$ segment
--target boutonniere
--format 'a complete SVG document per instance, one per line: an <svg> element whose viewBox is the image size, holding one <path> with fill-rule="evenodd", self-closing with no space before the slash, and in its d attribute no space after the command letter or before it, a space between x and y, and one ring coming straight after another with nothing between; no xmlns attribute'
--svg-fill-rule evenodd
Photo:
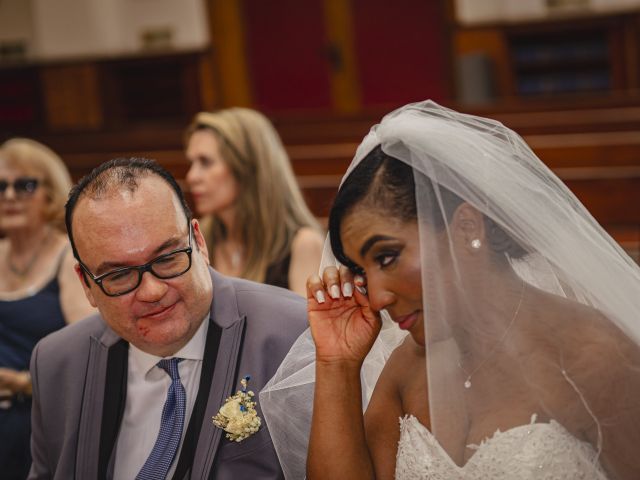
<svg viewBox="0 0 640 480"><path fill-rule="evenodd" d="M213 418L213 424L226 432L226 438L232 441L239 442L247 438L257 432L261 425L261 420L255 409L256 402L253 399L255 395L253 391L247 391L247 386L250 376L246 376L240 381L242 389L237 391L235 394L227 398L224 404Z"/></svg>

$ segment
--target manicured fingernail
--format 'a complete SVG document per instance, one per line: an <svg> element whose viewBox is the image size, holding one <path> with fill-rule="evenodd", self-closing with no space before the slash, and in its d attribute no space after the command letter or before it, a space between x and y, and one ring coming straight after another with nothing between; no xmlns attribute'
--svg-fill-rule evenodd
<svg viewBox="0 0 640 480"><path fill-rule="evenodd" d="M339 299L340 297L340 289L338 285L336 284L335 284L330 287L330 294L333 299Z"/></svg>
<svg viewBox="0 0 640 480"><path fill-rule="evenodd" d="M364 286L356 285L356 290L363 295L367 295L367 291L365 287Z"/></svg>
<svg viewBox="0 0 640 480"><path fill-rule="evenodd" d="M319 304L325 303L325 297L323 291L317 291L315 294L315 296L317 303L321 303Z"/></svg>
<svg viewBox="0 0 640 480"><path fill-rule="evenodd" d="M364 283L364 278L360 275L356 275L354 278L354 282L357 286L359 285L363 285Z"/></svg>
<svg viewBox="0 0 640 480"><path fill-rule="evenodd" d="M342 292L344 297L352 297L353 292L353 288L351 283L349 282L345 282L342 287Z"/></svg>

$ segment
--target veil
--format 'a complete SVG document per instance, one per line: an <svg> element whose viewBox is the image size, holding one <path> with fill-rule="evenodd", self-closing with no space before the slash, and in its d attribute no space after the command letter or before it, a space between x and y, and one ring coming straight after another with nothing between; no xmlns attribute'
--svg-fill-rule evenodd
<svg viewBox="0 0 640 480"><path fill-rule="evenodd" d="M635 452L640 442L640 268L600 226L564 184L535 155L520 136L494 120L458 113L428 101L405 106L387 115L363 140L342 181L376 148L413 168L419 237L425 339L429 425L425 425L450 459L460 467L498 436L527 425L526 432L545 428L545 438L566 440L549 448L573 449L586 478L640 478L640 460ZM287 479L304 478L307 445L312 412L315 351L308 329L296 342L280 368L260 394L261 406ZM394 349L403 341L403 334L383 311L383 328L362 369L364 411L381 369ZM327 240L321 268L336 264ZM553 454L534 467L551 468L556 460Z"/></svg>

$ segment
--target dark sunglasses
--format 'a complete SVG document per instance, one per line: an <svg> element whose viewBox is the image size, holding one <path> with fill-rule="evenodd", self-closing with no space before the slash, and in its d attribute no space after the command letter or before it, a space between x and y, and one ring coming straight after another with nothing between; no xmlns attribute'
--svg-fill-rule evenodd
<svg viewBox="0 0 640 480"><path fill-rule="evenodd" d="M16 196L19 197L24 197L29 196L33 194L37 188L39 184L39 180L37 178L29 177L18 177L12 182L5 179L0 179L0 194L5 195L7 190L9 186L12 186Z"/></svg>

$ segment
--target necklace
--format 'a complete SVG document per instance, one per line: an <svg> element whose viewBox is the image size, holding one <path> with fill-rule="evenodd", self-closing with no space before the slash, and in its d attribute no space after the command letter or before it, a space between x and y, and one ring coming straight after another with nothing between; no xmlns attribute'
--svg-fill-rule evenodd
<svg viewBox="0 0 640 480"><path fill-rule="evenodd" d="M41 253L43 249L42 247L44 246L52 235L53 231L51 228L39 244L38 247L24 267L19 268L12 263L11 259L11 255L7 255L7 265L10 271L17 276L23 278L27 275L35 264Z"/></svg>
<svg viewBox="0 0 640 480"><path fill-rule="evenodd" d="M240 267L242 260L242 250L240 249L231 253L230 258L231 264L233 269L237 269Z"/></svg>
<svg viewBox="0 0 640 480"><path fill-rule="evenodd" d="M225 258L233 271L237 271L242 265L244 256L244 248L240 246L232 248L229 246L232 245L228 242L225 244L220 246L219 249L220 254Z"/></svg>
<svg viewBox="0 0 640 480"><path fill-rule="evenodd" d="M511 320L500 339L489 353L480 363L480 364L469 373L462 366L459 359L458 362L458 366L467 377L464 383L465 389L470 389L472 385L471 380L472 376L480 370L484 365L495 353L506 338L516 319L523 301L525 282L523 281L518 304Z"/></svg>

